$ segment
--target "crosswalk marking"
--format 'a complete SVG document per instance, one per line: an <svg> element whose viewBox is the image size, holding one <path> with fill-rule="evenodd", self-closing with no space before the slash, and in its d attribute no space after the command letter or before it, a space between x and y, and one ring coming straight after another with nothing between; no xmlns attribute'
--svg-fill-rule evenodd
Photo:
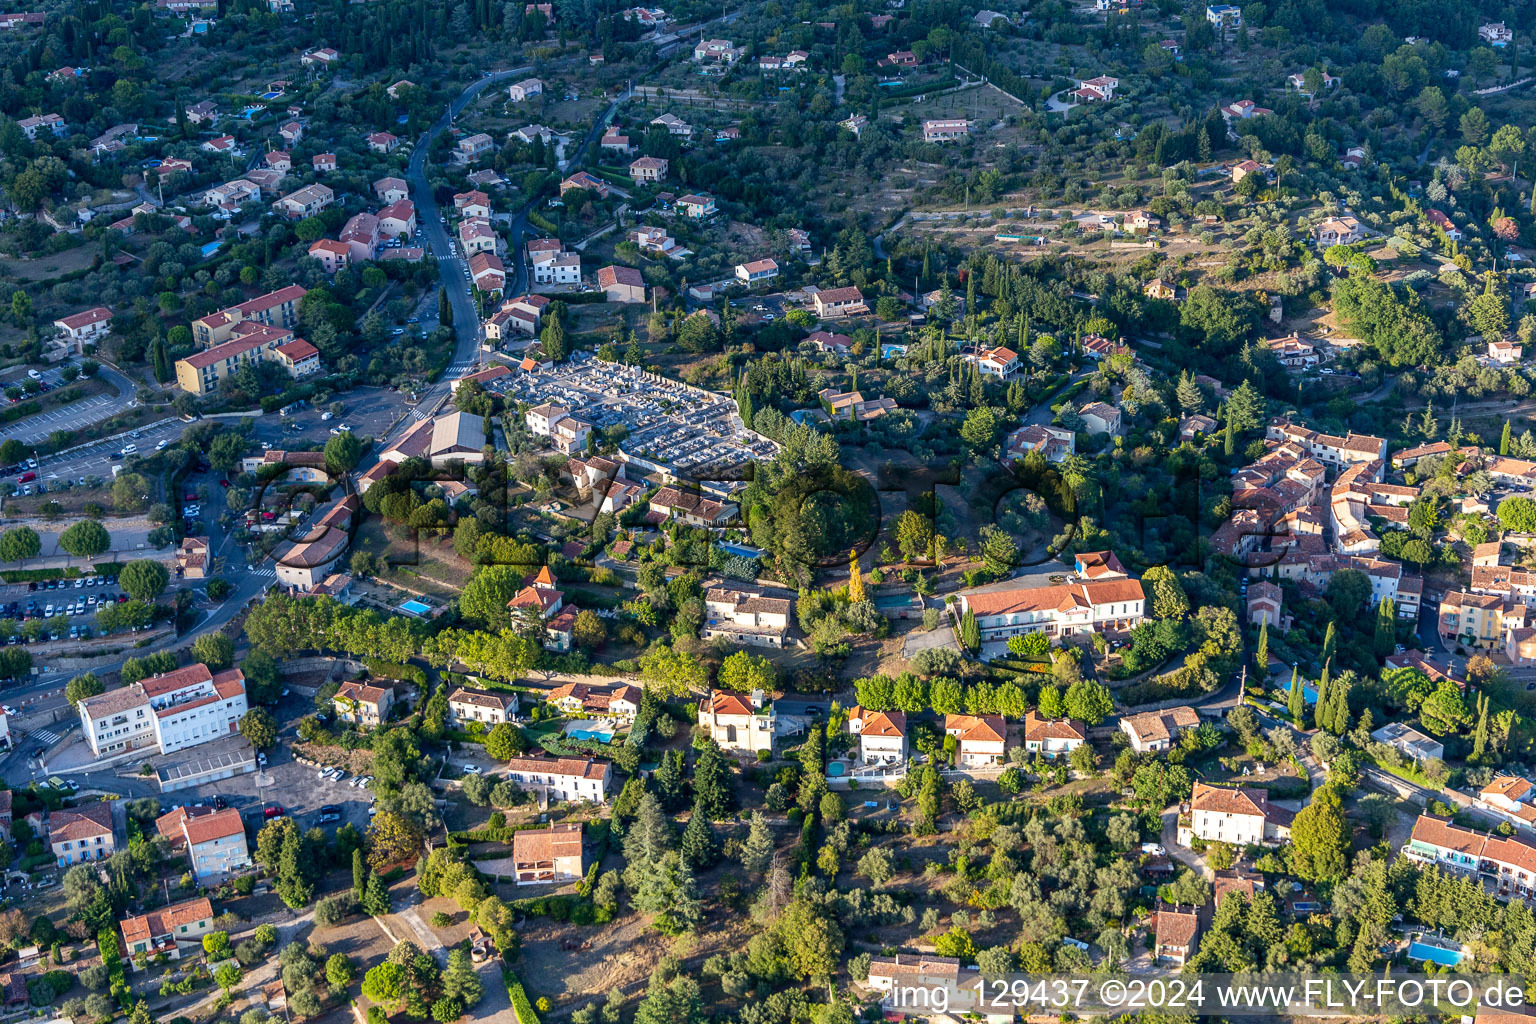
<svg viewBox="0 0 1536 1024"><path fill-rule="evenodd" d="M275 569L269 566L264 566L255 568L249 570L248 574L255 577L261 577L270 578L276 575Z"/></svg>
<svg viewBox="0 0 1536 1024"><path fill-rule="evenodd" d="M60 741L60 736L50 730L44 729L39 729L32 735L46 746L50 746Z"/></svg>

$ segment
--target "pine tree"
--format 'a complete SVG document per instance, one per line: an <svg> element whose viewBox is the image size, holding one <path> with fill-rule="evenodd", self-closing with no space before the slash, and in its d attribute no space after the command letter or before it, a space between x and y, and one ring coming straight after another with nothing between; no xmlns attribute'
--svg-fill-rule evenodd
<svg viewBox="0 0 1536 1024"><path fill-rule="evenodd" d="M1203 396L1191 372L1186 369L1181 375L1176 388L1176 398L1181 408L1187 413L1197 412L1203 401Z"/></svg>
<svg viewBox="0 0 1536 1024"><path fill-rule="evenodd" d="M379 875L375 874L370 876L361 902L364 912L373 917L379 917L391 913L391 897L388 889Z"/></svg>
<svg viewBox="0 0 1536 1024"><path fill-rule="evenodd" d="M1289 714L1292 720L1298 727L1303 726L1304 694L1299 679L1299 669L1293 666L1293 675L1290 685L1287 708Z"/></svg>
<svg viewBox="0 0 1536 1024"><path fill-rule="evenodd" d="M1326 628L1322 649L1322 657L1325 662L1331 660L1335 653L1337 644L1334 621L1330 620Z"/></svg>
<svg viewBox="0 0 1536 1024"><path fill-rule="evenodd" d="M763 873L770 865L773 853L773 837L767 821L761 811L754 811L750 820L748 834L740 849L741 867L748 875L757 875Z"/></svg>
<svg viewBox="0 0 1536 1024"><path fill-rule="evenodd" d="M1511 425L1510 421L1506 420L1503 425L1499 446L1499 454L1506 457L1509 453L1511 437Z"/></svg>
<svg viewBox="0 0 1536 1024"><path fill-rule="evenodd" d="M729 816L736 806L736 797L730 771L717 745L711 741L700 750L694 766L695 813L702 809L705 816L712 820L721 820Z"/></svg>
<svg viewBox="0 0 1536 1024"><path fill-rule="evenodd" d="M368 870L362 849L353 850L352 863L352 872L354 893L360 901L365 892L368 876Z"/></svg>
<svg viewBox="0 0 1536 1024"><path fill-rule="evenodd" d="M1325 662L1318 681L1313 709L1313 722L1314 728L1323 729L1329 700L1332 692L1331 679L1331 663Z"/></svg>
<svg viewBox="0 0 1536 1024"><path fill-rule="evenodd" d="M700 805L696 804L691 818L683 833L680 844L680 850L683 861L693 871L701 870L713 864L718 854L718 845L714 833L707 816Z"/></svg>

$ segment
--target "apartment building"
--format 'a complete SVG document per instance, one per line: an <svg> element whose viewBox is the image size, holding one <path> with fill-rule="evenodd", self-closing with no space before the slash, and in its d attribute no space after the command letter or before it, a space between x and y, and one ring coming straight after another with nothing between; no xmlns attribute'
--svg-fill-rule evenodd
<svg viewBox="0 0 1536 1024"><path fill-rule="evenodd" d="M291 331L298 326L298 303L308 291L299 285L290 285L193 321L192 326L194 340L199 347L207 348L230 339L239 324L252 321L266 326L286 328Z"/></svg>
<svg viewBox="0 0 1536 1024"><path fill-rule="evenodd" d="M93 753L99 756L132 749L156 747L162 755L237 733L238 720L249 710L243 673L237 667L214 674L203 664L194 664L80 701L79 710L84 735Z"/></svg>
<svg viewBox="0 0 1536 1024"><path fill-rule="evenodd" d="M279 362L295 377L320 371L319 351L303 339L295 339L291 330L271 327L254 323L243 323L236 326L232 339L178 360L175 364L177 386L182 390L198 396L210 394L245 365L271 361ZM288 350L286 358L277 354L284 349ZM301 342L301 347L291 347Z"/></svg>

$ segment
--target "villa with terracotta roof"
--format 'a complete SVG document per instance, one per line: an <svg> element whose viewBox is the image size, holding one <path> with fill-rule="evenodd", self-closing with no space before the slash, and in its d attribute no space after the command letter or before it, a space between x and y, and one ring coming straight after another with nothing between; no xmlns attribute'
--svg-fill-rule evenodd
<svg viewBox="0 0 1536 1024"><path fill-rule="evenodd" d="M865 764L899 764L905 761L907 754L907 725L905 712L897 711L875 712L855 705L848 713L848 733L859 737L859 748L860 760Z"/></svg>
<svg viewBox="0 0 1536 1024"><path fill-rule="evenodd" d="M613 778L613 771L610 763L589 758L530 755L513 757L507 763L507 778L525 789L543 789L550 801L587 802L600 803L605 801Z"/></svg>
<svg viewBox="0 0 1536 1024"><path fill-rule="evenodd" d="M1483 787L1478 796L1478 804L1499 814L1518 827L1536 830L1536 785L1523 777L1511 775L1501 775Z"/></svg>
<svg viewBox="0 0 1536 1024"><path fill-rule="evenodd" d="M57 810L48 814L45 825L47 843L60 866L105 859L111 856L116 850L114 830L110 804L98 801L74 808Z"/></svg>
<svg viewBox="0 0 1536 1024"><path fill-rule="evenodd" d="M1051 759L1064 754L1069 754L1087 741L1087 726L1082 722L1066 718L1058 719L1049 719L1038 716L1033 710L1026 715L1024 733L1024 746L1027 751L1040 754Z"/></svg>
<svg viewBox="0 0 1536 1024"><path fill-rule="evenodd" d="M957 593L953 607L956 622L968 611L975 612L983 642L1006 641L1009 637L1038 631L1055 640L1083 633L1125 633L1140 623L1144 616L1145 597L1140 581L1129 578L1111 552L1100 552L1078 557L1077 581L1045 586L1029 585L1029 581L1011 581Z"/></svg>
<svg viewBox="0 0 1536 1024"><path fill-rule="evenodd" d="M519 885L569 882L583 878L585 871L582 825L578 823L549 824L546 828L518 830L514 835L512 857L515 869L515 883Z"/></svg>
<svg viewBox="0 0 1536 1024"><path fill-rule="evenodd" d="M1181 731L1197 727L1200 723L1199 715L1192 706L1181 706L1158 711L1152 711L1121 717L1120 728L1129 738L1131 749L1138 753L1164 751L1169 750Z"/></svg>
<svg viewBox="0 0 1536 1024"><path fill-rule="evenodd" d="M488 728L512 720L520 706L517 693L497 692L459 686L448 697L448 719L461 729L472 722L478 722Z"/></svg>
<svg viewBox="0 0 1536 1024"><path fill-rule="evenodd" d="M944 729L946 736L954 736L957 741L955 764L960 768L984 767L1003 763L1007 734L1006 722L1001 715L993 714L974 715L956 714L945 714Z"/></svg>
<svg viewBox="0 0 1536 1024"><path fill-rule="evenodd" d="M139 954L153 954L162 953L172 959L178 959L184 945L193 952L200 951L203 936L213 931L214 912L208 897L198 897L122 920L120 928L124 941L124 951L130 958Z"/></svg>
<svg viewBox="0 0 1536 1024"><path fill-rule="evenodd" d="M698 707L698 724L724 751L751 754L764 750L771 750L777 726L777 716L769 697L758 690L748 694L713 688L707 697L700 700Z"/></svg>
<svg viewBox="0 0 1536 1024"><path fill-rule="evenodd" d="M1181 842L1186 842L1182 837L1187 828L1188 834L1208 842L1221 842L1241 846L1278 842L1288 838L1294 813L1271 804L1267 790L1255 787L1237 787L1215 786L1196 782L1190 802L1190 822L1188 826L1180 825Z"/></svg>
<svg viewBox="0 0 1536 1024"><path fill-rule="evenodd" d="M338 720L350 722L369 728L377 727L387 721L394 699L394 688L377 686L355 680L342 683L332 700Z"/></svg>
<svg viewBox="0 0 1536 1024"><path fill-rule="evenodd" d="M251 864L244 823L237 808L216 809L195 806L176 809L156 819L157 830L170 841L173 849L186 851L195 876L199 881L222 878Z"/></svg>

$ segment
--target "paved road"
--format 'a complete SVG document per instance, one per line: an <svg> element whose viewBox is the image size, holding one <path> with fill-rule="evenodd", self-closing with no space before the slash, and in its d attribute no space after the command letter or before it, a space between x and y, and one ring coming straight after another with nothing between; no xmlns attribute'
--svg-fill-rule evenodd
<svg viewBox="0 0 1536 1024"><path fill-rule="evenodd" d="M443 114L419 139L412 154L406 176L410 186L420 228L429 249L439 263L443 286L447 292L452 309L457 340L453 359L442 381L428 392L428 397L440 390L446 393L450 381L462 375L476 360L481 337L480 314L466 290L469 285L467 262L455 256L446 220L434 197L426 172L427 155L432 142L452 125L455 118L488 86L523 75L532 70L531 65L494 73L481 78L467 86L450 104ZM424 395L423 403L431 399Z"/></svg>

